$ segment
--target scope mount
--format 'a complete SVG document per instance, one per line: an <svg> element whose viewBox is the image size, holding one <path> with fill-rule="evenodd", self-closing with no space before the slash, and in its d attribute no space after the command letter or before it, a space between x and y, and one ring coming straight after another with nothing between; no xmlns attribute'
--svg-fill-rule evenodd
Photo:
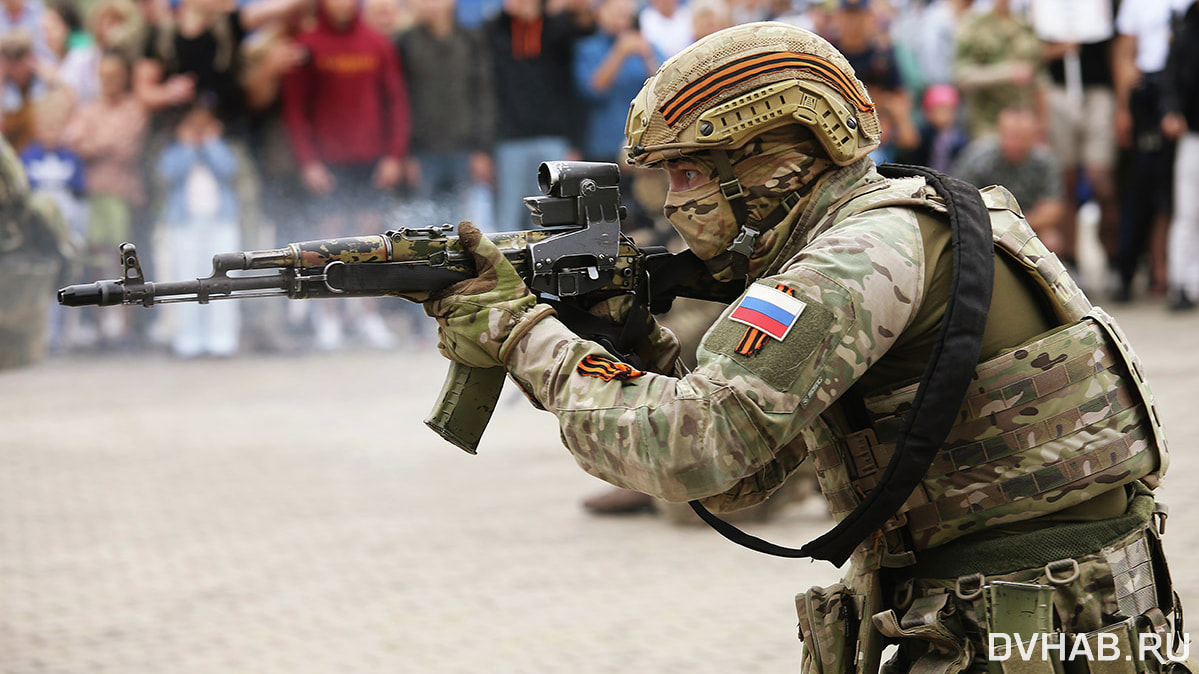
<svg viewBox="0 0 1199 674"><path fill-rule="evenodd" d="M619 183L619 168L614 164L579 162L544 162L539 169L539 184L545 196L525 198L524 204L531 212L533 222L539 226L563 230L558 234L528 245L529 276L526 280L533 291L558 297L571 297L585 294L607 285L615 273L621 233L620 225L627 212L620 202Z"/></svg>

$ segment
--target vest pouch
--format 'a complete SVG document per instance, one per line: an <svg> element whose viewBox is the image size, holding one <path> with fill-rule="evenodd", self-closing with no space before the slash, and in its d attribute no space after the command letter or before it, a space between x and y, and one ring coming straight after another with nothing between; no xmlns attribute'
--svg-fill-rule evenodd
<svg viewBox="0 0 1199 674"><path fill-rule="evenodd" d="M898 641L899 651L893 660L887 664L884 670L920 672L924 674L956 674L968 669L974 657L974 648L963 627L959 605L951 593L937 593L915 599L900 619L894 610L883 611L871 617L875 626L889 640Z"/></svg>
<svg viewBox="0 0 1199 674"><path fill-rule="evenodd" d="M825 588L813 587L807 593L796 595L796 606L799 619L799 636L804 645L800 670L806 674L844 674L854 671L856 651L856 637L858 630L858 614L854 596L844 584L839 583Z"/></svg>
<svg viewBox="0 0 1199 674"><path fill-rule="evenodd" d="M1063 638L1055 635L1053 615L1053 586L1035 584L994 581L983 586L981 598L986 622L988 651L987 658L990 671L995 674L1062 674L1062 662L1055 649L1046 648L1045 639Z"/></svg>
<svg viewBox="0 0 1199 674"><path fill-rule="evenodd" d="M1086 639L1087 647L1080 650L1077 646L1068 647L1067 652L1075 650L1085 653L1085 657L1070 660L1071 669L1088 674L1156 674L1160 672L1174 672L1181 674L1187 671L1192 663L1184 660L1174 661L1154 652L1152 648L1155 643L1164 643L1160 638L1160 630L1149 618L1144 616L1137 618L1131 618L1095 631L1079 635L1070 635L1072 644L1074 639Z"/></svg>

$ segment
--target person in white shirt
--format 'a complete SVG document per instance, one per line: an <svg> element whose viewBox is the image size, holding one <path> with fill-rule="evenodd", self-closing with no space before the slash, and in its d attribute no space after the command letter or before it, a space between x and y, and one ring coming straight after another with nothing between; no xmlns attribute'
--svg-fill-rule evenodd
<svg viewBox="0 0 1199 674"><path fill-rule="evenodd" d="M678 0L650 0L649 4L640 12L638 17L641 33L660 54L667 58L677 53L694 41L692 19L690 9Z"/></svg>

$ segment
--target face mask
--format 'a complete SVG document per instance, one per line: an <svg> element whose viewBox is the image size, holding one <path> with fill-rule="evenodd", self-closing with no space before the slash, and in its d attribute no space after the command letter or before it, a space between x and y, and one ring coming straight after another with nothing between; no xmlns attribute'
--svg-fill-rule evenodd
<svg viewBox="0 0 1199 674"><path fill-rule="evenodd" d="M734 172L746 193L747 210L751 223L769 216L789 194L800 193L800 200L790 211L791 216L801 211L809 199L811 186L833 163L823 157L823 150L807 130L800 127L789 127L765 133L753 139L743 147L729 153ZM691 249L700 259L711 260L725 251L739 231L731 205L721 193L714 165L702 158L689 158L710 177L709 181L688 190L668 193L664 210L666 216ZM751 269L765 267L761 260L780 249L795 218L787 217L773 229L761 235L751 260ZM732 269L712 270L717 279L728 276Z"/></svg>
<svg viewBox="0 0 1199 674"><path fill-rule="evenodd" d="M687 190L668 192L664 207L664 214L689 247L700 259L710 259L722 253L732 239L730 233L735 234L734 216L728 201L721 196L717 178Z"/></svg>

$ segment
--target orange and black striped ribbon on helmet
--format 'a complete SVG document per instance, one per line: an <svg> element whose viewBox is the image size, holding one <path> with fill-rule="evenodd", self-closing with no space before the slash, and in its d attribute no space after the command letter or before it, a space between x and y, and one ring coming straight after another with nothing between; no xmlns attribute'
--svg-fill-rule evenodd
<svg viewBox="0 0 1199 674"><path fill-rule="evenodd" d="M752 356L759 352L770 337L768 334L754 327L748 327L735 348L735 352L741 355L748 356ZM791 296L795 294L793 289L781 283L775 284L775 289Z"/></svg>
<svg viewBox="0 0 1199 674"><path fill-rule="evenodd" d="M577 366L577 372L583 375L597 377L605 381L634 379L646 373L636 369L628 364L593 354L583 358Z"/></svg>
<svg viewBox="0 0 1199 674"><path fill-rule="evenodd" d="M828 60L814 55L783 51L754 54L729 62L684 87L662 105L659 109L667 123L672 126L681 119L722 92L768 73L781 70L798 70L812 74L831 85L861 112L872 112L875 106L859 91L852 78Z"/></svg>

